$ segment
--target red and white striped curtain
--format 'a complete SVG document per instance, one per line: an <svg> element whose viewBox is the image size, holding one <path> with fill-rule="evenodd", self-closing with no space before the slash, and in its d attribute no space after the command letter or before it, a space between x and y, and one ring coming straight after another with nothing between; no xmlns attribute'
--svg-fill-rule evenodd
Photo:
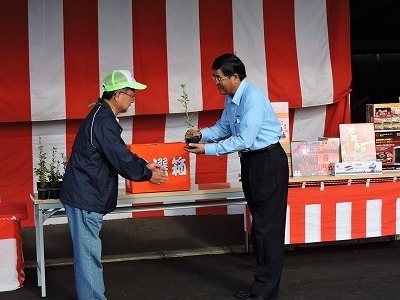
<svg viewBox="0 0 400 300"><path fill-rule="evenodd" d="M182 95L181 84L185 83L190 100L189 108L198 127L210 126L219 118L224 101L211 79L211 64L218 55L234 51L245 63L249 80L264 89L272 101L289 102L292 140L311 140L321 136L338 136L338 124L350 122L348 97L351 79L349 20L349 4L347 0L153 0L149 1L139 0L14 0L7 3L0 12L2 35L0 82L0 194L2 201L26 200L29 204L29 195L34 189L35 178L32 168L37 165L38 137L42 137L42 141L49 154L52 147L57 147L59 152L69 153L77 130L89 111L88 104L97 100L102 91L99 81L113 69L130 69L137 80L148 85L146 90L138 92L136 103L120 120L124 129L123 136L126 143L180 142L186 130L182 105L176 100ZM197 183L237 181L239 170L237 154L223 157L191 156L192 181Z"/></svg>

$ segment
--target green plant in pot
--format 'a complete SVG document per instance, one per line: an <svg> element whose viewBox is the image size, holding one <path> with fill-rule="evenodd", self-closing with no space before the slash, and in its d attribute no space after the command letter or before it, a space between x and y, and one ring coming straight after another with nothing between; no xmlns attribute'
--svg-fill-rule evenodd
<svg viewBox="0 0 400 300"><path fill-rule="evenodd" d="M61 182L62 184L62 180L64 176L68 162L69 157L67 156L63 153L61 153L61 161L62 159L61 163L63 168L63 171L61 175Z"/></svg>
<svg viewBox="0 0 400 300"><path fill-rule="evenodd" d="M68 162L69 156L68 156L63 153L61 153L61 166L62 170L60 174L60 181L59 179L60 191L62 186L63 180L67 166Z"/></svg>
<svg viewBox="0 0 400 300"><path fill-rule="evenodd" d="M192 117L188 110L189 100L190 102L188 95L186 91L186 86L185 84L181 84L182 91L182 95L181 96L178 100L182 105L184 109L184 114L185 122L188 126L188 129L185 135L185 142L186 144L193 143L199 143L201 136L200 131L193 128L195 127L191 124Z"/></svg>
<svg viewBox="0 0 400 300"><path fill-rule="evenodd" d="M38 195L38 199L48 199L49 197L49 189L47 181L48 171L46 159L47 159L47 154L44 150L44 147L42 143L41 137L39 137L39 144L38 148L39 152L38 156L39 160L38 164L36 168L34 168L34 172L38 177L37 187Z"/></svg>
<svg viewBox="0 0 400 300"><path fill-rule="evenodd" d="M56 159L58 149L54 146L52 149L52 153L51 160L49 166L49 171L48 178L50 186L50 193L49 198L54 199L58 199L60 194L60 181L62 178L60 171L60 165L61 165L60 161Z"/></svg>

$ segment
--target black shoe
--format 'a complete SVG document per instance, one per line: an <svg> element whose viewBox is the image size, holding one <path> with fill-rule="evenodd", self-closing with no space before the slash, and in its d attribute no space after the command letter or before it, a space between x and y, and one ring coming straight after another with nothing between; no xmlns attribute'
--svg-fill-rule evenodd
<svg viewBox="0 0 400 300"><path fill-rule="evenodd" d="M244 290L238 291L235 295L236 297L241 299L245 299L251 295L252 294L251 290L251 286L248 290Z"/></svg>

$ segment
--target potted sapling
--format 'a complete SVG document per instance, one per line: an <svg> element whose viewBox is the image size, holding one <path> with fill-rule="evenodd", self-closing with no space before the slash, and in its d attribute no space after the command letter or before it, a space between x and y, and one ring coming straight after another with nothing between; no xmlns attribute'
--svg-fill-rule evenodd
<svg viewBox="0 0 400 300"><path fill-rule="evenodd" d="M52 157L49 166L48 178L50 186L50 191L49 198L54 199L58 199L60 194L60 181L62 178L60 171L60 165L61 165L60 161L56 159L57 153L57 148L53 146L52 151Z"/></svg>
<svg viewBox="0 0 400 300"><path fill-rule="evenodd" d="M36 168L34 168L34 173L38 176L37 187L38 195L38 199L48 199L49 197L49 186L47 181L48 171L46 160L47 158L47 154L44 150L44 147L41 140L41 137L39 137L39 144L38 148L39 152L38 156L39 160L38 164Z"/></svg>
<svg viewBox="0 0 400 300"><path fill-rule="evenodd" d="M200 131L195 129L191 122L192 120L192 116L189 112L188 110L188 106L190 101L188 95L186 91L186 86L185 84L181 84L182 91L182 95L181 96L178 100L182 105L184 109L184 115L185 123L187 124L188 128L188 129L185 135L185 142L186 144L193 143L199 143L201 136L201 135Z"/></svg>
<svg viewBox="0 0 400 300"><path fill-rule="evenodd" d="M66 169L68 162L69 157L63 153L61 153L61 158L62 162L61 162L63 170L62 175L61 173L61 178L60 185L62 184L62 180L63 180Z"/></svg>

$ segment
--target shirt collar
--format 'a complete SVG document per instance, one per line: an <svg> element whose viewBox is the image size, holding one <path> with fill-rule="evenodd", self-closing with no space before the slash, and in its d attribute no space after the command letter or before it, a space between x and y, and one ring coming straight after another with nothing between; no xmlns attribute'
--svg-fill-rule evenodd
<svg viewBox="0 0 400 300"><path fill-rule="evenodd" d="M241 98L246 87L248 83L247 79L243 79L240 84L238 88L233 97L232 98L229 94L228 97L228 101L233 103L239 106Z"/></svg>

